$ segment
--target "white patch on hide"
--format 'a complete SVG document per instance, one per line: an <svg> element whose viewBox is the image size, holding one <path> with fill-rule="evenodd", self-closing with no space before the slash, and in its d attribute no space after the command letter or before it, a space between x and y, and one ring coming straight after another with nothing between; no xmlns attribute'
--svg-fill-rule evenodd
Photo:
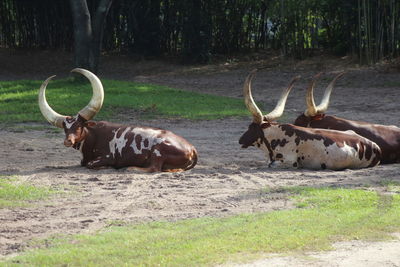
<svg viewBox="0 0 400 267"><path fill-rule="evenodd" d="M125 146L128 140L124 138L127 133L132 128L128 127L123 131L123 132L120 137L117 137L118 133L119 132L121 128L119 128L114 132L114 136L112 140L109 142L109 146L110 152L113 156L115 159L115 153L119 153L122 157L122 150Z"/></svg>
<svg viewBox="0 0 400 267"><path fill-rule="evenodd" d="M72 122L68 122L67 118L65 118L64 121L66 129L70 129L75 122L76 122L76 118L68 119Z"/></svg>
<svg viewBox="0 0 400 267"><path fill-rule="evenodd" d="M135 154L142 154L144 149L149 150L153 149L152 148L152 147L165 141L165 140L166 139L157 137L157 136L161 134L159 130L153 129L135 128L130 132L134 133L136 139L136 136L141 136L140 149L138 147L135 140L130 145L134 151ZM147 140L147 146L145 146L145 140Z"/></svg>
<svg viewBox="0 0 400 267"><path fill-rule="evenodd" d="M161 154L159 150L155 149L153 153L158 157L161 157Z"/></svg>

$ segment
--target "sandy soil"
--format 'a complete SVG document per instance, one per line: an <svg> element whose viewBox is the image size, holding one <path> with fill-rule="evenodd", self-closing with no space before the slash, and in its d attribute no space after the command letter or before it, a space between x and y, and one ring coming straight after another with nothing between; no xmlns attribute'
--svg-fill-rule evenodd
<svg viewBox="0 0 400 267"><path fill-rule="evenodd" d="M317 267L330 267L345 266L352 267L356 266L365 267L388 266L396 267L400 265L400 243L397 238L400 238L400 234L394 235L395 240L386 242L368 242L362 241L340 242L334 244L332 251L322 252L310 252L302 254L292 255L288 256L272 255L265 259L256 261L248 264L235 264L227 265L225 266L238 267L262 267L266 266L283 267L289 266L304 267L312 266Z"/></svg>
<svg viewBox="0 0 400 267"><path fill-rule="evenodd" d="M0 125L0 175L17 175L22 180L61 189L66 192L47 201L35 203L32 207L0 210L0 256L13 255L33 246L31 241L60 234L92 232L108 225L122 222L135 223L156 220L174 220L207 216L228 216L233 214L275 210L291 208L292 204L284 193L266 193L262 189L296 185L319 186L343 186L354 188L368 186L384 193L385 189L379 182L389 179L400 182L400 165L396 164L358 170L332 171L322 171L271 169L266 166L263 153L255 148L241 149L237 141L250 122L250 118L233 118L209 121L194 121L171 119L145 121L132 114L126 113L122 120L127 123L165 128L183 136L197 147L199 154L199 164L192 170L182 173L172 173L146 174L124 170L109 169L94 171L79 167L80 155L77 151L63 147L63 134L55 132L47 123L40 124L45 130L14 130ZM359 68L346 59L332 59L316 58L310 61L290 62L280 58L256 59L241 63L223 62L207 66L181 66L154 61L146 62L136 62L127 57L104 57L100 77L164 84L182 89L241 98L241 89L246 73L255 66L267 68L259 72L253 84L254 96L261 104L266 112L273 108L281 90L293 76L300 74L304 77L295 87L288 99L285 115L281 121L290 122L304 110L304 98L306 85L309 78L319 71L325 71L328 80L322 80L316 90L316 99L320 97L324 87L337 71L346 70L347 74L339 81L333 94L329 113L348 118L386 124L400 125L400 78L399 73L368 68ZM0 58L7 58L7 62L0 70L0 79L45 78L55 73L64 76L69 72L71 63L68 56L55 54L51 52L22 53L0 51ZM379 252L380 266L400 266L400 253L391 253L393 248L399 248L400 241L369 244L352 242L343 245L370 254ZM330 252L314 254L316 261L306 261L307 266L349 266L347 257L331 256ZM285 265L299 266L298 258L291 257ZM352 263L360 265L366 262L363 257L357 257ZM352 258L355 254L346 247L342 251ZM30 64L22 64L27 57L31 59Z"/></svg>

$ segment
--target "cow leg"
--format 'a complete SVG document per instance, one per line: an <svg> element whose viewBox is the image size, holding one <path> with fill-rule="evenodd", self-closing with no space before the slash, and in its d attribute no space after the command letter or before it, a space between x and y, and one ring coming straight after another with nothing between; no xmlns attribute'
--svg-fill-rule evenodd
<svg viewBox="0 0 400 267"><path fill-rule="evenodd" d="M150 159L150 163L151 162L149 167L141 167L131 166L126 169L131 170L138 170L142 172L152 173L153 172L161 172L162 170L162 166L164 162L164 159L160 157L152 155Z"/></svg>
<svg viewBox="0 0 400 267"><path fill-rule="evenodd" d="M97 157L96 159L89 161L86 165L87 168L92 169L98 169L104 167L110 166L112 162L111 163L110 159L101 157Z"/></svg>
<svg viewBox="0 0 400 267"><path fill-rule="evenodd" d="M273 161L271 161L269 151L264 151L265 156L266 160L267 163L270 168L272 166L269 166L273 164Z"/></svg>
<svg viewBox="0 0 400 267"><path fill-rule="evenodd" d="M297 158L296 156L290 157L284 157L281 153L279 159L278 157L269 164L269 167L276 168L276 167L283 168L294 168L292 167L299 168L300 166L298 162L297 163Z"/></svg>
<svg viewBox="0 0 400 267"><path fill-rule="evenodd" d="M83 157L81 161L81 166L86 166L91 160L93 158L92 155L88 156L86 154L86 158L85 155L83 155Z"/></svg>
<svg viewBox="0 0 400 267"><path fill-rule="evenodd" d="M297 162L293 162L285 161L283 162L275 160L276 161L274 161L268 165L269 167L274 168L298 168L300 167L298 163Z"/></svg>

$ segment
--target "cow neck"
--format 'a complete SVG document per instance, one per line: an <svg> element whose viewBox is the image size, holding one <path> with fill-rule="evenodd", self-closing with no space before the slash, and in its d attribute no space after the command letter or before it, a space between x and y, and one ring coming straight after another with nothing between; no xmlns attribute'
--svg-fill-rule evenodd
<svg viewBox="0 0 400 267"><path fill-rule="evenodd" d="M76 142L78 143L75 143L72 147L77 150L80 150L81 146L81 142Z"/></svg>
<svg viewBox="0 0 400 267"><path fill-rule="evenodd" d="M323 112L322 114L318 114L314 116L310 117L310 119L308 123L307 127L310 127L311 123L314 121L322 120L325 116L325 115Z"/></svg>
<svg viewBox="0 0 400 267"><path fill-rule="evenodd" d="M72 147L77 150L81 150L83 146L84 142L84 141L86 138L88 133L88 129L85 127L83 127L82 136L81 141L80 142L76 142Z"/></svg>
<svg viewBox="0 0 400 267"><path fill-rule="evenodd" d="M265 135L263 135L262 138L262 142L264 142L268 150L271 163L273 160L273 151L271 146L269 142L265 137Z"/></svg>

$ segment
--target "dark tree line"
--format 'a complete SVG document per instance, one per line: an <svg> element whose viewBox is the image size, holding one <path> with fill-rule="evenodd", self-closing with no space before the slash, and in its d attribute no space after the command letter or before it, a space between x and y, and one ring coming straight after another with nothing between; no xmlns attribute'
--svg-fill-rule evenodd
<svg viewBox="0 0 400 267"><path fill-rule="evenodd" d="M92 16L92 35L96 38L96 16L99 5L107 1L111 6L105 19L100 26L104 28L104 37L101 41L101 46L104 51L112 51L138 53L146 56L177 55L191 62L207 62L212 54L227 54L262 49L280 49L283 54L299 58L307 57L314 49L324 49L338 55L352 54L358 56L361 63L372 63L385 58L397 57L400 53L400 0L394 0L205 0L116 0L112 1L98 0L87 0L87 10ZM73 50L74 45L74 16L86 10L71 4L74 0L67 1L57 0L1 0L0 5L0 46L16 48L32 48Z"/></svg>

